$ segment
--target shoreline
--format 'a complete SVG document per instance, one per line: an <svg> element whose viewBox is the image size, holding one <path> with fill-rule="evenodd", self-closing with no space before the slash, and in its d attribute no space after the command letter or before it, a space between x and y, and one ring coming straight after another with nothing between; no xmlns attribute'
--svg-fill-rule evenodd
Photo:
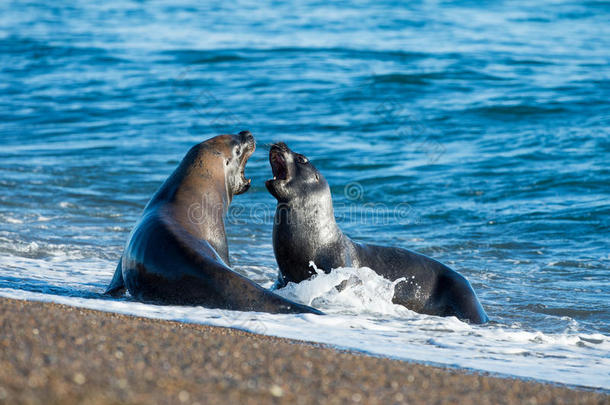
<svg viewBox="0 0 610 405"><path fill-rule="evenodd" d="M594 388L569 386L438 365L428 365L335 348L324 344L259 335L235 329L145 318L73 307L60 304L0 298L2 333L0 337L0 403L132 403L305 403L455 403L520 403L610 404L610 395Z"/></svg>

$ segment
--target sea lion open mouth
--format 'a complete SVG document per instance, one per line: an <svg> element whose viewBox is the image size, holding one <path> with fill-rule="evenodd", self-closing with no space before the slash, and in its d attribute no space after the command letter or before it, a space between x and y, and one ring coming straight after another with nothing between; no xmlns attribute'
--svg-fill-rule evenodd
<svg viewBox="0 0 610 405"><path fill-rule="evenodd" d="M242 179L242 181L248 184L248 187L251 183L251 178L246 178L245 175L245 167L248 160L253 153L255 149L255 145L253 144L249 144L243 154L240 166L241 166L240 171Z"/></svg>
<svg viewBox="0 0 610 405"><path fill-rule="evenodd" d="M289 193L288 190L295 174L294 158L291 150L282 142L271 145L269 153L269 161L272 169L273 177L265 182L266 187L270 193L280 201L285 201Z"/></svg>
<svg viewBox="0 0 610 405"><path fill-rule="evenodd" d="M242 140L242 143L244 150L241 157L240 164L240 173L241 179L242 189L239 190L238 194L244 193L250 188L251 184L251 178L246 178L245 173L245 167L247 162L250 157L254 152L256 148L256 143L252 134L248 131L243 131L239 133Z"/></svg>
<svg viewBox="0 0 610 405"><path fill-rule="evenodd" d="M286 161L283 155L283 151L281 147L277 145L272 145L269 156L270 164L272 169L273 177L273 181L282 180L287 180L288 174L288 170L287 166Z"/></svg>

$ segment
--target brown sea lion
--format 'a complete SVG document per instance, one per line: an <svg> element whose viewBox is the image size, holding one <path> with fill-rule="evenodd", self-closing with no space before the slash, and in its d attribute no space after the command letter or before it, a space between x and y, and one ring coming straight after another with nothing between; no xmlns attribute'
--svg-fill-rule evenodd
<svg viewBox="0 0 610 405"><path fill-rule="evenodd" d="M191 148L177 168L156 192L146 206L142 215L132 231L106 294L119 295L127 289L134 298L140 301L179 305L200 305L210 308L277 313L322 313L312 308L292 302L265 289L230 268L224 218L233 196L247 191L251 182L244 177L245 164L255 148L255 139L249 131L243 131L236 135L220 135L198 144Z"/></svg>

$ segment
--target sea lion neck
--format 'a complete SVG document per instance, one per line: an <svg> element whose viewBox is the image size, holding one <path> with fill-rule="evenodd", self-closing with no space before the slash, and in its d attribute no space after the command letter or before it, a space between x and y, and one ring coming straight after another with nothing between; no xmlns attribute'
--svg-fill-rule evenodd
<svg viewBox="0 0 610 405"><path fill-rule="evenodd" d="M276 226L287 227L300 230L301 232L306 228L308 234L316 236L325 242L330 242L341 238L342 233L335 220L333 204L330 195L321 197L313 196L310 198L301 198L295 199L285 202L278 202L276 212Z"/></svg>
<svg viewBox="0 0 610 405"><path fill-rule="evenodd" d="M183 229L198 239L205 239L212 245L224 261L228 264L228 248L226 239L224 219L231 201L231 196L227 188L222 157L207 151L198 151L193 148L152 198L147 208L155 206L170 214L174 221L178 222Z"/></svg>
<svg viewBox="0 0 610 405"><path fill-rule="evenodd" d="M222 159L217 156L210 156L206 153L197 155L194 161L190 162L186 158L176 171L175 181L177 186L173 196L168 202L176 208L182 210L187 209L186 215L190 223L203 234L202 228L221 226L224 230L224 218L232 198L227 186L225 172ZM186 223L185 228L191 228Z"/></svg>

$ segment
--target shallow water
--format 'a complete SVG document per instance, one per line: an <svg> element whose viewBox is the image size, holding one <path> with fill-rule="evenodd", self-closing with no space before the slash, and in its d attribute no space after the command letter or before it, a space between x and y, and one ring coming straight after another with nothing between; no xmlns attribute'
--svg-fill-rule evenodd
<svg viewBox="0 0 610 405"><path fill-rule="evenodd" d="M610 203L608 158L610 150L610 7L607 2L521 2L480 4L465 1L419 2L406 7L398 2L364 2L351 6L298 1L292 5L237 2L216 7L183 0L168 6L159 2L107 2L79 6L35 1L0 4L0 295L49 300L158 317L239 327L264 333L315 340L379 354L610 389L610 255L608 247ZM236 197L229 215L229 238L234 268L268 287L278 273L270 244L274 201L263 186L270 174L265 145L280 139L311 159L332 185L337 217L343 230L357 240L406 247L434 257L466 275L495 324L473 327L458 321L418 315L392 306L378 293L388 286L358 269L348 269L281 293L309 301L332 315L326 318L297 316L248 315L200 308L155 307L124 300L105 300L99 295L110 279L127 236L147 200L193 144L221 132L234 132L248 128L260 143L246 170L254 185L247 194ZM331 288L343 271L368 280L370 292L350 288L340 297Z"/></svg>

